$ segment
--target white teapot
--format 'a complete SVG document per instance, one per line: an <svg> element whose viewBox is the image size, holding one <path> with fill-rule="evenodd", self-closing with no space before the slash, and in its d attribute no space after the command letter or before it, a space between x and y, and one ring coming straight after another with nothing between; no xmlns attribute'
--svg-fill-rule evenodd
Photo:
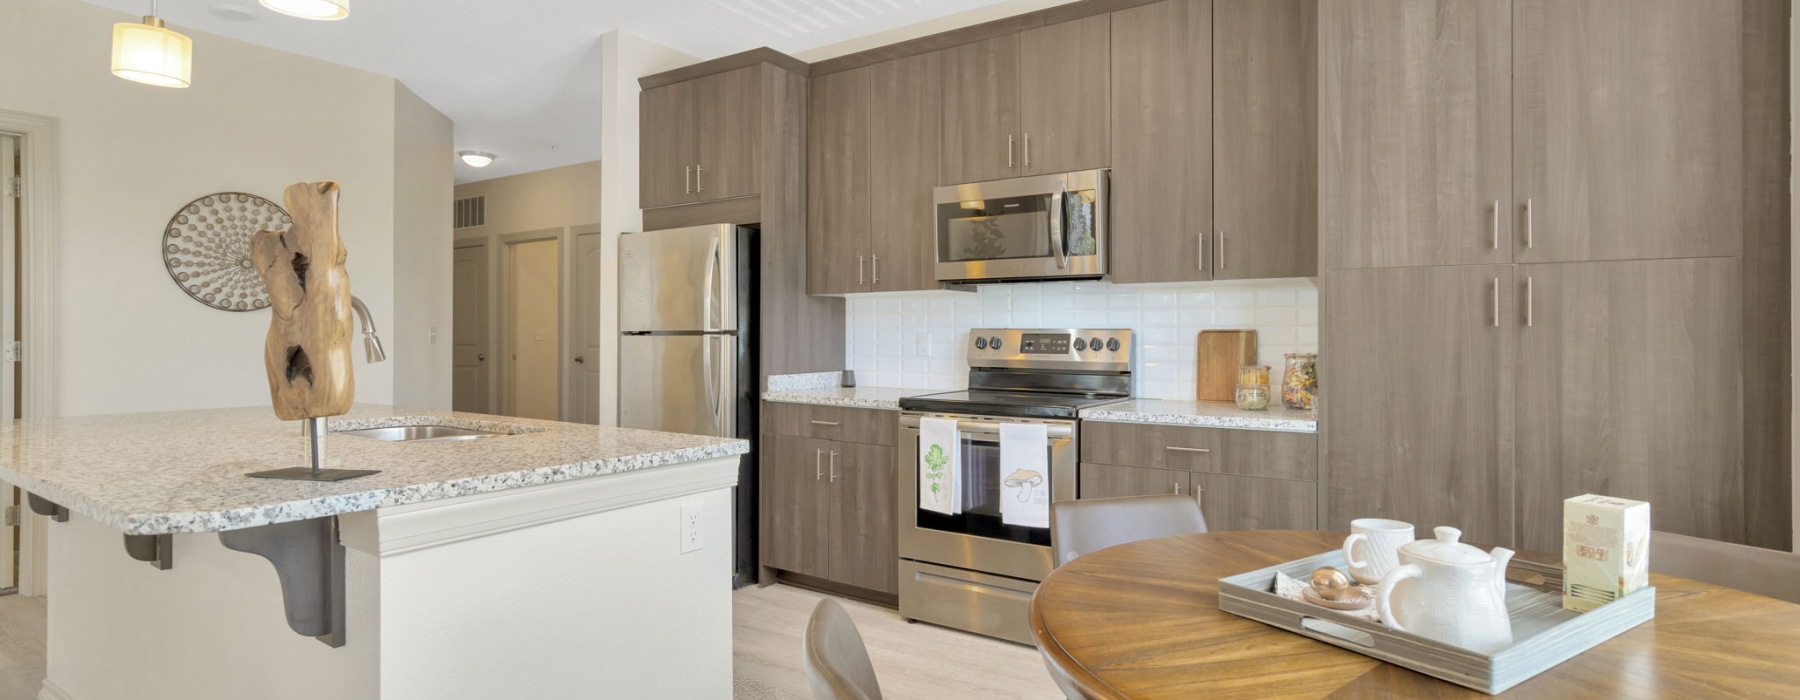
<svg viewBox="0 0 1800 700"><path fill-rule="evenodd" d="M1399 566L1386 574L1377 586L1376 600L1380 617L1389 627L1471 650L1489 652L1512 644L1512 635L1506 603L1506 567L1514 553L1506 548L1495 548L1491 554L1458 542L1462 532L1455 527L1435 527L1436 540L1418 540L1399 547Z"/></svg>

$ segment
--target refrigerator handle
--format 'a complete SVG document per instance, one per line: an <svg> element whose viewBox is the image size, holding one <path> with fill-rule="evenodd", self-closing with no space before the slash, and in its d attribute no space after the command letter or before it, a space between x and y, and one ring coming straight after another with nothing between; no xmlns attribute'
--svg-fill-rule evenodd
<svg viewBox="0 0 1800 700"><path fill-rule="evenodd" d="M719 405L718 395L720 394L720 377L715 373L716 367L714 360L714 336L706 336L702 338L703 366L703 374L702 381L705 386L707 405L713 426L720 427Z"/></svg>
<svg viewBox="0 0 1800 700"><path fill-rule="evenodd" d="M723 325L714 322L714 296L716 292L715 280L720 270L721 240L717 237L713 237L707 259L703 292L702 318L703 330L718 330ZM708 363L709 369L712 364Z"/></svg>

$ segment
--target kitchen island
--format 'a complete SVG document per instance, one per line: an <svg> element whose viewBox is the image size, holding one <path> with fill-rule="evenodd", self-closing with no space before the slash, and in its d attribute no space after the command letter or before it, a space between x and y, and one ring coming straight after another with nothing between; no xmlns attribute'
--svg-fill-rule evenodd
<svg viewBox="0 0 1800 700"><path fill-rule="evenodd" d="M280 422L264 407L17 421L0 429L0 477L31 493L31 509L50 516L48 648L44 700L267 698L724 697L730 695L730 494L747 441L362 404L329 422L327 467L380 470L365 478L327 483L252 479L246 473L308 464L307 441L296 422ZM385 441L345 431L435 424L481 435L470 439ZM693 542L684 533L688 514L701 514Z"/></svg>

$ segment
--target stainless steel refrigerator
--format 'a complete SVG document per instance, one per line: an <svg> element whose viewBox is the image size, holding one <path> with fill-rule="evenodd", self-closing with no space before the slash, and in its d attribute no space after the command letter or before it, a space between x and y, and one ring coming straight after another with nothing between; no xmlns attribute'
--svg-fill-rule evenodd
<svg viewBox="0 0 1800 700"><path fill-rule="evenodd" d="M756 231L724 224L621 235L620 240L620 423L622 427L748 439L754 443L757 432L756 388L760 381L756 352L758 269ZM734 499L734 582L738 587L755 583L757 568L756 535L757 511L756 459L754 450L741 461Z"/></svg>

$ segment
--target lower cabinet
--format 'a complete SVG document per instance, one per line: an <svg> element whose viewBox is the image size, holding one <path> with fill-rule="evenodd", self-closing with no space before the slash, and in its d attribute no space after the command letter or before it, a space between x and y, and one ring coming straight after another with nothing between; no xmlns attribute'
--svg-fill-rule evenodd
<svg viewBox="0 0 1800 700"><path fill-rule="evenodd" d="M1192 481L1190 472L1162 469L1083 462L1079 466L1078 489L1079 498L1106 498L1132 496L1192 493Z"/></svg>
<svg viewBox="0 0 1800 700"><path fill-rule="evenodd" d="M1196 482L1193 491L1201 505L1210 530L1317 530L1317 482L1204 473L1193 475Z"/></svg>
<svg viewBox="0 0 1800 700"><path fill-rule="evenodd" d="M895 446L841 441L800 435L765 433L761 439L761 562L763 566L857 588L891 594L897 593L897 451ZM834 424L873 420L881 416L864 416L860 412L885 414L897 424L898 417L891 410L811 408L840 412L817 420Z"/></svg>
<svg viewBox="0 0 1800 700"><path fill-rule="evenodd" d="M1318 525L1317 438L1314 434L1150 424L1091 421L1082 423L1082 457L1078 479L1078 499L1170 494L1190 495L1201 504L1210 530L1316 529Z"/></svg>

